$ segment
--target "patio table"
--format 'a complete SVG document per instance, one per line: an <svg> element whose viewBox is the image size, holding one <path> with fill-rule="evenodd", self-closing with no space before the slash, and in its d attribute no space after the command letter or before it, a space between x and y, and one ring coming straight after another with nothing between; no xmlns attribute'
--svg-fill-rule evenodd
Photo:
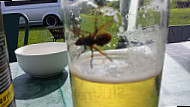
<svg viewBox="0 0 190 107"><path fill-rule="evenodd" d="M29 75L24 73L19 67L17 62L10 63L10 64L15 92L15 96L17 107L72 107L72 100L70 84L68 69L68 67L66 67L64 71L59 75L49 78L36 78L32 77ZM190 42L183 42L181 43L177 43L167 44L165 58L163 73L161 86L160 99L159 106L162 107L169 106L186 105L190 105Z"/></svg>
<svg viewBox="0 0 190 107"><path fill-rule="evenodd" d="M187 42L175 43L168 44L166 48L165 60L164 64L162 80L161 87L160 103L160 107L170 106L185 105L190 105L190 41Z"/></svg>
<svg viewBox="0 0 190 107"><path fill-rule="evenodd" d="M47 27L46 27L50 32L53 36L53 42L56 42L57 39L61 39L65 39L64 32L64 26L49 26ZM64 40L64 41L65 41L66 40Z"/></svg>
<svg viewBox="0 0 190 107"><path fill-rule="evenodd" d="M11 72L13 80L15 95L16 103L17 107L72 107L72 101L70 83L68 71L68 67L65 68L61 74L48 78L36 78L29 75L25 73L24 72L19 66L17 62L13 62L15 63L10 63Z"/></svg>

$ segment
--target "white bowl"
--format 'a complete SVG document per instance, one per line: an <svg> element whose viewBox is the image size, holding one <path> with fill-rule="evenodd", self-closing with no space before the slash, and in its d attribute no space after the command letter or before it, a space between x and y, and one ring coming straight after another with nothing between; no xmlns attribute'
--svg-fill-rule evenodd
<svg viewBox="0 0 190 107"><path fill-rule="evenodd" d="M35 44L24 46L15 50L15 52L17 59L19 65L22 70L27 73L33 76L40 77L47 77L61 73L68 64L68 56L66 43L56 42L48 42L44 43Z"/></svg>

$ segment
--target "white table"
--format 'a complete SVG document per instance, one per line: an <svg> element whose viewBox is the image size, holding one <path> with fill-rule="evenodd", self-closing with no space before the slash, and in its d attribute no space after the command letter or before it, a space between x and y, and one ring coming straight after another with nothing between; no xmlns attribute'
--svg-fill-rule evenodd
<svg viewBox="0 0 190 107"><path fill-rule="evenodd" d="M161 86L160 101L160 107L170 106L185 105L190 105L190 42L183 42L179 43L176 43L168 44L166 48L166 53L163 71L162 82Z"/></svg>

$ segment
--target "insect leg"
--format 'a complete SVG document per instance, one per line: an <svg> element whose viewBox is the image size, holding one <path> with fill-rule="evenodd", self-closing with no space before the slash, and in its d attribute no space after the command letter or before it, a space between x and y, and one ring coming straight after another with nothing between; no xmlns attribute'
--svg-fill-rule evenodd
<svg viewBox="0 0 190 107"><path fill-rule="evenodd" d="M108 56L107 57L107 53L106 55L102 50L97 48L96 46L92 46L92 48L93 48L99 52L111 61L113 60Z"/></svg>
<svg viewBox="0 0 190 107"><path fill-rule="evenodd" d="M97 24L97 18L95 18L95 31L96 33L98 29Z"/></svg>
<svg viewBox="0 0 190 107"><path fill-rule="evenodd" d="M76 27L73 27L72 31L75 35L79 37L80 33L80 28L79 28L75 26Z"/></svg>
<svg viewBox="0 0 190 107"><path fill-rule="evenodd" d="M84 50L77 56L77 60L79 58L81 54L85 52L87 48L86 49L86 45L84 45Z"/></svg>
<svg viewBox="0 0 190 107"><path fill-rule="evenodd" d="M91 36L95 36L98 31L97 22L97 18L95 18L94 25L95 25L94 30L95 28L93 35Z"/></svg>
<svg viewBox="0 0 190 107"><path fill-rule="evenodd" d="M81 54L85 52L87 48L86 49L86 45L84 45L84 49L81 53Z"/></svg>
<svg viewBox="0 0 190 107"><path fill-rule="evenodd" d="M91 53L91 58L90 65L92 69L93 67L92 63L93 59L93 50L92 46L90 47Z"/></svg>

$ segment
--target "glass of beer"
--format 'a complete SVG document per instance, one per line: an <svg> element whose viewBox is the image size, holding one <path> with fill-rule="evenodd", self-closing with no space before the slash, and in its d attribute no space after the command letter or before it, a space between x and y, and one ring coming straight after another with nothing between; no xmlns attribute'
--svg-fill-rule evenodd
<svg viewBox="0 0 190 107"><path fill-rule="evenodd" d="M64 14L64 21L66 40L68 46L69 58L69 66L73 103L74 107L158 107L160 85L163 65L164 60L165 46L167 39L169 5L169 0L63 0L62 3Z"/></svg>

